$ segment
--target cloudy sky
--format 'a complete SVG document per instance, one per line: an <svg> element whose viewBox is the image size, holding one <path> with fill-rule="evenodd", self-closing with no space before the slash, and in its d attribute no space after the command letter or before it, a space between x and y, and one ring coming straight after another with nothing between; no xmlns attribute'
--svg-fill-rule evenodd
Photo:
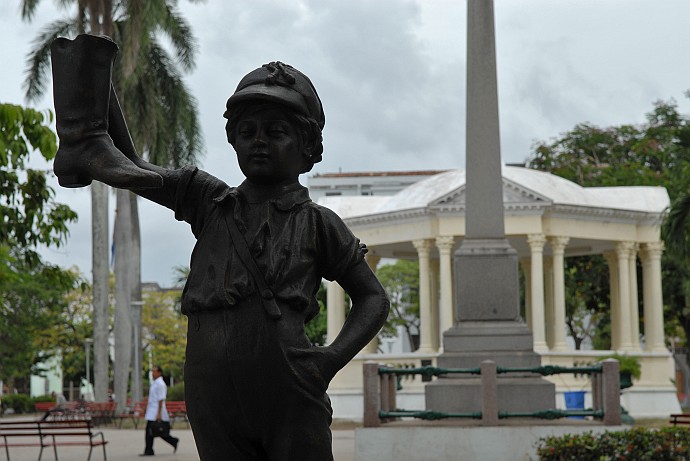
<svg viewBox="0 0 690 461"><path fill-rule="evenodd" d="M308 74L320 94L326 115L324 160L311 173L464 168L466 0L234 0L209 0L199 5L180 0L178 4L198 39L197 68L185 79L198 101L207 154L199 165L234 186L243 180L224 135L223 105L243 75L264 63L281 59ZM495 0L501 138L503 162L524 162L535 140L547 140L583 121L604 126L626 123L641 123L655 101L675 99L684 113L690 112L690 105L684 94L690 87L690 0ZM17 1L0 1L0 102L24 104L22 85L29 45L43 25L67 14L56 10L52 1L44 0L32 24L21 23ZM169 286L175 265L187 265L194 242L186 224L175 221L170 210L142 202L143 279ZM72 226L70 241L63 249L42 251L47 260L66 267L74 265L90 278L90 189L69 190L60 188L52 177L58 199L79 212L79 223ZM52 108L52 97L49 93L42 101L31 105L39 109Z"/></svg>

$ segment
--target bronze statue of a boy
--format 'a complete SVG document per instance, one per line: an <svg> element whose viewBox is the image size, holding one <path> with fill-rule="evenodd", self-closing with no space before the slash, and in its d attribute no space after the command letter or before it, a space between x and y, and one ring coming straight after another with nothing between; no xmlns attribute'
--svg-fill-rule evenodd
<svg viewBox="0 0 690 461"><path fill-rule="evenodd" d="M323 150L321 133L325 120L321 102L309 78L291 66L275 61L245 75L226 104L226 132L246 180L235 188L192 166L173 171L147 163L136 155L109 78L91 77L94 57L104 53L96 48L113 48L104 37L80 36L75 40L57 39L52 49L56 119L61 142L54 168L62 186L88 185L92 178L131 190L174 211L176 219L188 222L197 240L191 259L190 272L182 297L182 310L189 318L185 372L185 395L188 413L201 461L229 460L312 461L332 460L330 424L332 412L326 392L330 380L378 333L390 308L385 292L364 260L365 249L334 212L313 203L297 178L321 160ZM351 297L352 309L339 335L328 347L312 346L303 326L320 311L315 296L323 278L337 281ZM84 112L84 104L98 105L100 109L87 108L90 114L101 111L105 123L84 123L75 128L75 113ZM81 99L73 85L87 86L101 96ZM75 61L85 61L78 83L73 81ZM70 56L71 68L66 70L65 56Z"/></svg>

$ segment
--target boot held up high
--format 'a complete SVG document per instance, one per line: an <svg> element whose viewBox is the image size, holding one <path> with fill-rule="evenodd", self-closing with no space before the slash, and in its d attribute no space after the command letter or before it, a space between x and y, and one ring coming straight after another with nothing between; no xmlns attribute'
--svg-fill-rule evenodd
<svg viewBox="0 0 690 461"><path fill-rule="evenodd" d="M60 141L53 168L60 185L64 187L82 187L90 184L92 180L98 180L117 188L156 188L162 186L162 177L156 173L139 168L116 147L108 134L112 66L118 47L113 41L105 37L82 34L71 40L64 38L55 39L51 47L53 86L57 130Z"/></svg>

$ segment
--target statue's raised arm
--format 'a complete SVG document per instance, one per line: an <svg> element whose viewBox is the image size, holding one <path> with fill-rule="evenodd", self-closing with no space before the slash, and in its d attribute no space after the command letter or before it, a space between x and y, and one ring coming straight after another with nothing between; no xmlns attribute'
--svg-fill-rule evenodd
<svg viewBox="0 0 690 461"><path fill-rule="evenodd" d="M60 141L53 168L60 185L64 187L81 187L89 185L94 179L118 188L137 189L160 188L164 183L160 174L140 167L143 161L137 156L127 130L111 81L113 63L119 47L107 37L82 34L71 40L64 38L56 38L51 47L54 99L58 137Z"/></svg>

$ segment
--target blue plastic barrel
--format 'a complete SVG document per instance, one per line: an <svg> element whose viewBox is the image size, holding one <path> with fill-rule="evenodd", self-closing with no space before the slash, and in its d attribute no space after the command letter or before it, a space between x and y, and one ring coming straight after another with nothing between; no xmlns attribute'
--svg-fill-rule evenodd
<svg viewBox="0 0 690 461"><path fill-rule="evenodd" d="M566 409L571 410L584 410L585 395L585 391L567 391L569 392L564 392L564 394ZM569 418L576 419L584 419L584 416L569 416Z"/></svg>

